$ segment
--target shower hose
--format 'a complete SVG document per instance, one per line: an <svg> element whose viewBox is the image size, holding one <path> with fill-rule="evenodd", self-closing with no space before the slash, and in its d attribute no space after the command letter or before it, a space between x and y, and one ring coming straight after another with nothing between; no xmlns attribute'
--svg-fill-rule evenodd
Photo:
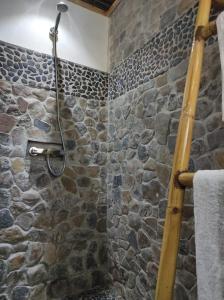
<svg viewBox="0 0 224 300"><path fill-rule="evenodd" d="M58 67L57 48L57 29L55 32L55 29L52 35L53 39L53 53L54 59L55 75L55 79L56 99L56 110L57 120L59 131L61 141L62 149L61 153L63 158L63 163L62 168L56 171L52 166L51 164L50 157L50 153L46 155L47 165L50 172L53 176L58 177L62 175L64 171L65 167L66 157L65 148L65 144L62 129L60 115L60 109L59 96L58 77Z"/></svg>

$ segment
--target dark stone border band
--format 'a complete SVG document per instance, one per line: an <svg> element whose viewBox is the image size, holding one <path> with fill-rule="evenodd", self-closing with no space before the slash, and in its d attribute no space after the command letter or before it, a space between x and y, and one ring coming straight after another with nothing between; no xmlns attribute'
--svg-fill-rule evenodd
<svg viewBox="0 0 224 300"><path fill-rule="evenodd" d="M54 90L55 86L53 57L49 55L41 53L18 46L6 43L7 42L0 41L0 79L6 80L13 83L19 83L33 87L44 88L50 90L50 89ZM108 74L97 70L68 61L61 59L59 61L59 70L60 78L59 82L61 90L65 95L71 95L88 99L105 100L108 92Z"/></svg>
<svg viewBox="0 0 224 300"><path fill-rule="evenodd" d="M155 35L151 40L147 42L143 48L137 50L127 58L119 65L113 69L109 77L109 99L114 99L120 96L146 82L162 74L171 68L175 66L188 57L192 41L194 29L194 22L198 5L196 5L190 9L182 16L169 26L165 28ZM208 44L212 44L217 37L213 37L208 40ZM212 18L215 14L215 11L212 16Z"/></svg>
<svg viewBox="0 0 224 300"><path fill-rule="evenodd" d="M188 56L192 40L194 27L194 21L197 10L197 5L194 6L172 24L159 32L141 48L137 50L126 59L119 65L114 68L109 76L109 98L113 99L122 95L129 91L167 71L168 69L177 65ZM54 90L54 65L52 56L0 41L0 78L15 83L15 82L30 86ZM60 78L59 82L62 92L66 95L71 95L88 99L106 100L108 93L108 74L91 68L60 59ZM213 37L208 40L209 45L213 43L216 37Z"/></svg>

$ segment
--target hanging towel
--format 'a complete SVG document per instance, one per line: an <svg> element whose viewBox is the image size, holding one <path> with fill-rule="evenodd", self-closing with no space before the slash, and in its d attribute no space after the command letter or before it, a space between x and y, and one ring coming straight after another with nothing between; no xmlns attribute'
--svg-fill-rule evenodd
<svg viewBox="0 0 224 300"><path fill-rule="evenodd" d="M194 189L194 203L195 225L196 262L198 293L198 300L224 300L224 170L216 170L214 171L199 171L195 174L193 183Z"/></svg>
<svg viewBox="0 0 224 300"><path fill-rule="evenodd" d="M217 29L218 41L219 46L221 63L222 75L222 121L224 121L224 12L223 12L219 14L216 20Z"/></svg>

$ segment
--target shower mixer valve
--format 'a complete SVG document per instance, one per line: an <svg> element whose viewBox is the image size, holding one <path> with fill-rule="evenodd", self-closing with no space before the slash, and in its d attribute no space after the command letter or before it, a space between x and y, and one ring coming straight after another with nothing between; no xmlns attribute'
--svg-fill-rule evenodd
<svg viewBox="0 0 224 300"><path fill-rule="evenodd" d="M64 156L64 151L62 150L51 149L47 149L35 147L31 147L29 150L29 154L32 156L43 155L49 155Z"/></svg>
<svg viewBox="0 0 224 300"><path fill-rule="evenodd" d="M42 154L43 154L43 153L45 149L42 148L32 147L29 149L29 154L32 156L36 156Z"/></svg>

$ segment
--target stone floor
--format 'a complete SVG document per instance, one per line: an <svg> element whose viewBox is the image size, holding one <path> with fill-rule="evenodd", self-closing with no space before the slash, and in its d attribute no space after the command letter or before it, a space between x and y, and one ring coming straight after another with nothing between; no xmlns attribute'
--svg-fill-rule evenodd
<svg viewBox="0 0 224 300"><path fill-rule="evenodd" d="M98 292L83 296L78 300L117 300L116 296L115 296L113 291L100 291L102 292Z"/></svg>

